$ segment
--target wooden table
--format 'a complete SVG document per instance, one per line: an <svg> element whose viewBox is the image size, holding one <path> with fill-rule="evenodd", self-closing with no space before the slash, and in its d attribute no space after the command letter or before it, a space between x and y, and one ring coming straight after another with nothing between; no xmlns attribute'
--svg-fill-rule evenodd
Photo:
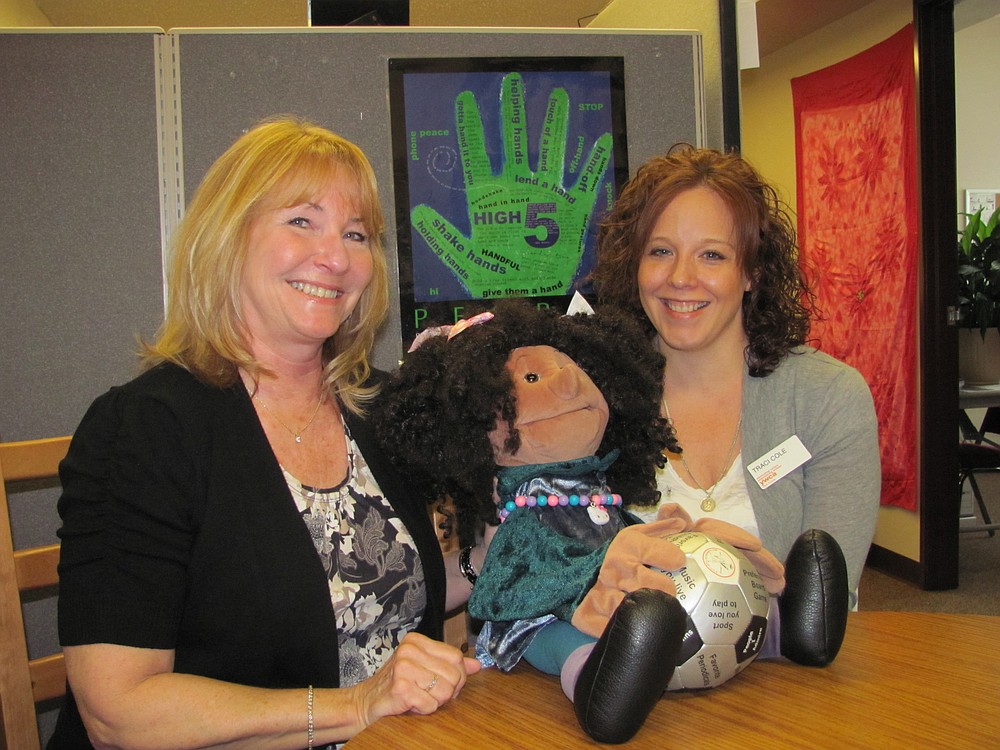
<svg viewBox="0 0 1000 750"><path fill-rule="evenodd" d="M759 661L718 689L693 693L668 693L657 705L639 733L623 747L694 750L710 748L753 750L760 748L894 748L906 749L1000 748L1000 617L906 612L852 612L844 644L834 664L823 669L798 666L784 660ZM522 664L508 675L491 669L472 676L458 699L433 715L385 717L349 742L345 750L389 750L415 748L478 750L485 748L543 748L551 750L599 745L580 731L569 701L563 696L557 679Z"/></svg>

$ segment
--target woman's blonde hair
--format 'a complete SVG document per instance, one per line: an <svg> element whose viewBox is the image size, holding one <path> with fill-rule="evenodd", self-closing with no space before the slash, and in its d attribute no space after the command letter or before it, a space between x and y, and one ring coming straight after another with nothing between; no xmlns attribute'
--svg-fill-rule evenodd
<svg viewBox="0 0 1000 750"><path fill-rule="evenodd" d="M362 386L371 371L368 358L376 332L386 316L388 301L388 276L382 241L384 223L374 172L360 148L326 129L293 117L268 119L243 135L212 165L193 198L174 237L168 272L168 305L165 320L152 344L143 345L142 364L147 369L163 362L175 362L208 384L226 388L237 383L240 368L256 379L266 370L251 354L247 332L241 320L241 282L247 255L251 220L262 211L296 205L316 198L335 178L348 185L349 196L368 233L373 265L372 278L351 316L341 324L339 331L323 344L326 383L347 408L356 412L375 392Z"/></svg>

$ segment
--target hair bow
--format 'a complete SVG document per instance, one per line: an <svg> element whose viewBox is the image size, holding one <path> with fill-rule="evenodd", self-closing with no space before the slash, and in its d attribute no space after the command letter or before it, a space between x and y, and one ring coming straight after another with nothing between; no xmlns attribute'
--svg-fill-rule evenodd
<svg viewBox="0 0 1000 750"><path fill-rule="evenodd" d="M445 335L449 340L466 329L474 325L478 325L488 321L494 317L493 313L488 311L476 315L469 318L460 320L452 325L446 325L431 327L426 329L416 336L408 350L407 353L412 353L428 339L436 336Z"/></svg>

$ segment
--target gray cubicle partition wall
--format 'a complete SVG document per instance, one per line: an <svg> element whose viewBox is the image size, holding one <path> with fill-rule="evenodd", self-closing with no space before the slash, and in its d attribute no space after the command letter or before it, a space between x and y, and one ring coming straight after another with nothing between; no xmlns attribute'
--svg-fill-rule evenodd
<svg viewBox="0 0 1000 750"><path fill-rule="evenodd" d="M323 123L359 144L373 160L388 221L386 243L394 282L396 278L395 226L387 60L397 57L622 56L625 66L628 154L632 172L645 159L679 141L703 143L700 36L687 32L338 29L161 33L157 30L0 31L0 440L16 440L72 433L93 397L134 375L137 337L151 337L162 319L164 238L209 165L239 134L265 116L292 112ZM58 524L51 491L39 502L24 495L12 498L15 546L53 542ZM35 654L56 645L55 608L49 600L27 603L28 639ZM391 369L401 353L398 294L394 289L391 321L378 343L375 364ZM43 738L55 717L50 710L41 716Z"/></svg>
<svg viewBox="0 0 1000 750"><path fill-rule="evenodd" d="M0 33L0 372L0 439L23 439L71 433L92 397L132 375L137 333L151 334L163 315L158 167L155 45L158 34L148 30L125 33Z"/></svg>
<svg viewBox="0 0 1000 750"><path fill-rule="evenodd" d="M691 32L548 30L325 29L321 30L185 31L163 34L149 30L0 33L0 370L0 439L9 440L72 432L92 397L132 375L137 335L151 336L163 316L162 237L171 227L171 208L192 192L212 161L244 130L265 116L293 112L327 125L359 144L373 161L388 219L386 242L395 281L395 227L387 61L407 57L620 56L624 59L630 168L679 141L703 143L700 36ZM379 342L375 364L392 368L399 356L398 292L394 289L393 318ZM169 188L183 173L183 184L174 191Z"/></svg>
<svg viewBox="0 0 1000 750"><path fill-rule="evenodd" d="M0 440L21 440L72 433L94 396L133 376L137 334L151 335L162 318L163 298L160 237L155 49L161 32L0 33ZM52 542L58 525L54 489L11 496L15 546ZM54 599L27 602L25 612L32 655L46 652L57 645ZM51 709L40 717L44 736L55 717Z"/></svg>
<svg viewBox="0 0 1000 750"><path fill-rule="evenodd" d="M400 356L401 339L397 277L388 61L393 58L583 57L618 56L624 58L628 156L632 172L644 160L678 142L704 144L700 35L694 32L557 30L383 29L368 28L297 31L215 32L193 31L173 32L178 41L181 136L186 191L189 196L215 157L241 133L265 116L290 112L323 124L358 144L373 162L387 219L386 244L392 276L391 320L377 343L375 365L392 369Z"/></svg>

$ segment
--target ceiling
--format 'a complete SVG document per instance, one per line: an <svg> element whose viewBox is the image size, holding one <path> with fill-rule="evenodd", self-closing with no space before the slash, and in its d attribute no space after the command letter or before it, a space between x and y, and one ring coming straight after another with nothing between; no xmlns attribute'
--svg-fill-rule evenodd
<svg viewBox="0 0 1000 750"><path fill-rule="evenodd" d="M211 2L200 0L34 0L38 8L55 26L151 26L165 28L186 27L308 26L308 0L230 0ZM548 0L541 5L535 0L508 0L504 4L491 0L466 0L460 4L430 0L410 0L411 23L415 25L494 25L493 16L501 6L505 26L578 26L609 4L610 0ZM762 57L868 4L871 0L828 0L824 2L803 2L799 0L759 0L757 4L759 49Z"/></svg>
<svg viewBox="0 0 1000 750"><path fill-rule="evenodd" d="M24 0L33 3L55 27L98 27L131 26L169 28L182 27L272 27L309 25L309 0L128 0ZM408 0L412 26L514 26L539 27L582 26L613 0L508 0L502 3L490 0ZM763 57L869 4L874 0L756 0L759 54ZM957 30L1000 13L999 0L956 0L955 22ZM406 0L338 0L373 7L402 2Z"/></svg>
<svg viewBox="0 0 1000 750"><path fill-rule="evenodd" d="M869 4L872 0L827 0L823 2L802 2L802 0L757 0L758 47L761 58Z"/></svg>
<svg viewBox="0 0 1000 750"><path fill-rule="evenodd" d="M38 8L56 27L112 27L116 26L173 28L178 27L195 27L308 26L308 0L215 0L209 3L202 0L33 0Z"/></svg>

